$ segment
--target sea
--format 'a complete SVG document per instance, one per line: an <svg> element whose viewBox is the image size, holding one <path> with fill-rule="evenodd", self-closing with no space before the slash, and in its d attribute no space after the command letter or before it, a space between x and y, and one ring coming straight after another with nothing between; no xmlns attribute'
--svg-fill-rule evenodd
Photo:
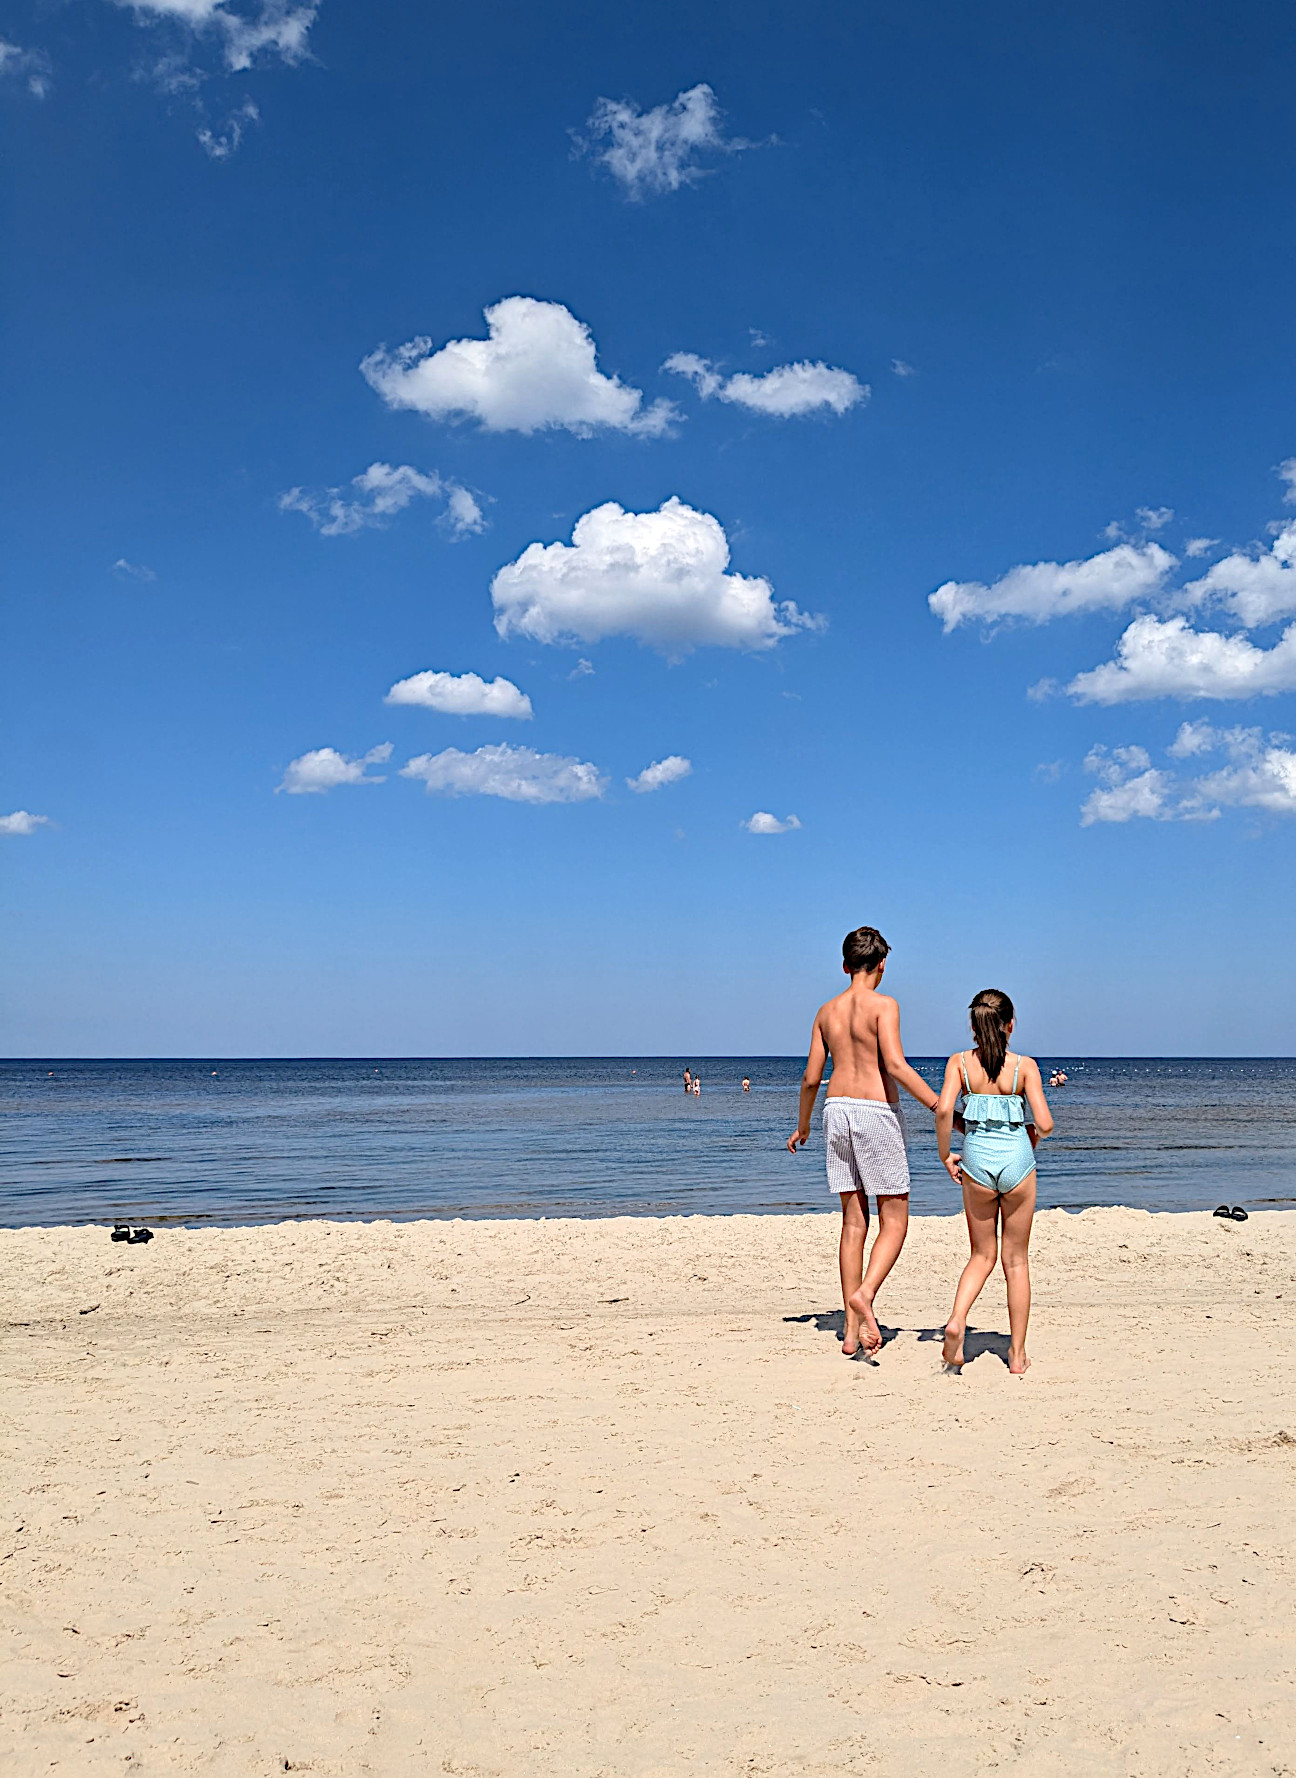
<svg viewBox="0 0 1296 1778"><path fill-rule="evenodd" d="M133 1222L159 1226L241 1225L288 1219L513 1218L800 1212L838 1208L826 1187L819 1122L805 1150L788 1154L803 1060L798 1057L617 1057L613 1058L35 1061L0 1062L0 1226ZM1039 1205L1072 1211L1114 1203L1165 1212L1212 1208L1222 1201L1255 1209L1296 1205L1296 1059L1041 1057L1043 1072L1065 1068L1069 1083L1051 1094L1057 1134L1040 1148ZM931 1118L906 1104L915 1213L944 1214L959 1209L959 1195L938 1162ZM939 1086L944 1058L910 1058L926 1079ZM700 1097L682 1092L685 1064L702 1076Z"/></svg>

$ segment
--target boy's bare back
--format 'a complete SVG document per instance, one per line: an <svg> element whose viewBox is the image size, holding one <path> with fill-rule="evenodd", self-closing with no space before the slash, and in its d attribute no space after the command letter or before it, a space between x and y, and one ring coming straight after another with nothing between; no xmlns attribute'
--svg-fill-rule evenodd
<svg viewBox="0 0 1296 1778"><path fill-rule="evenodd" d="M847 1097L898 1102L898 1089L883 1060L884 1046L894 1053L899 1039L899 1003L867 985L864 975L855 977L848 988L819 1008L815 1026L834 1065L826 1097Z"/></svg>

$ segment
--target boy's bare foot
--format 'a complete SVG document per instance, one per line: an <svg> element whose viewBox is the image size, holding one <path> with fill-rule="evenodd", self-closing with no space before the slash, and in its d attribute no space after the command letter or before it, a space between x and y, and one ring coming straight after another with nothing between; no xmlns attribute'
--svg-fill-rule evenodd
<svg viewBox="0 0 1296 1778"><path fill-rule="evenodd" d="M964 1330L955 1328L951 1325L946 1326L942 1348L942 1357L945 1364L956 1370L961 1370L964 1364Z"/></svg>
<svg viewBox="0 0 1296 1778"><path fill-rule="evenodd" d="M872 1297L866 1295L862 1287L849 1298L849 1306L852 1312L858 1316L862 1325L863 1338L862 1343L866 1356L872 1356L879 1352L883 1343L882 1334L873 1312Z"/></svg>
<svg viewBox="0 0 1296 1778"><path fill-rule="evenodd" d="M844 1336L841 1349L842 1355L848 1358L854 1357L859 1349L858 1331L849 1332Z"/></svg>
<svg viewBox="0 0 1296 1778"><path fill-rule="evenodd" d="M1031 1361L1024 1353L1018 1356L1009 1353L1008 1367L1010 1374L1020 1376L1030 1367Z"/></svg>

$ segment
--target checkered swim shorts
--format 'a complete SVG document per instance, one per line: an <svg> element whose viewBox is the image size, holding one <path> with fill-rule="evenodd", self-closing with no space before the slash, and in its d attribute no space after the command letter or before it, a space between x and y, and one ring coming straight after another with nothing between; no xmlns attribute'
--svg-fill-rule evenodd
<svg viewBox="0 0 1296 1778"><path fill-rule="evenodd" d="M833 1193L864 1192L878 1197L909 1194L910 1183L904 1127L897 1108L888 1102L846 1097L832 1097L825 1100L823 1118L828 1186Z"/></svg>

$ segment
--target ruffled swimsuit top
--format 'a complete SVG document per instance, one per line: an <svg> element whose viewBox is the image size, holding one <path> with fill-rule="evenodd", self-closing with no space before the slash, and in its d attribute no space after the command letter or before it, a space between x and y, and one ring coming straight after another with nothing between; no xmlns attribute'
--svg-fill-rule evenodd
<svg viewBox="0 0 1296 1778"><path fill-rule="evenodd" d="M964 1123L969 1132L974 1129L1007 1133L1023 1128L1031 1120L1026 1099L1016 1091L1020 1069L1020 1058L1015 1067L1011 1093L974 1093L970 1090L965 1055L959 1057L964 1086Z"/></svg>

